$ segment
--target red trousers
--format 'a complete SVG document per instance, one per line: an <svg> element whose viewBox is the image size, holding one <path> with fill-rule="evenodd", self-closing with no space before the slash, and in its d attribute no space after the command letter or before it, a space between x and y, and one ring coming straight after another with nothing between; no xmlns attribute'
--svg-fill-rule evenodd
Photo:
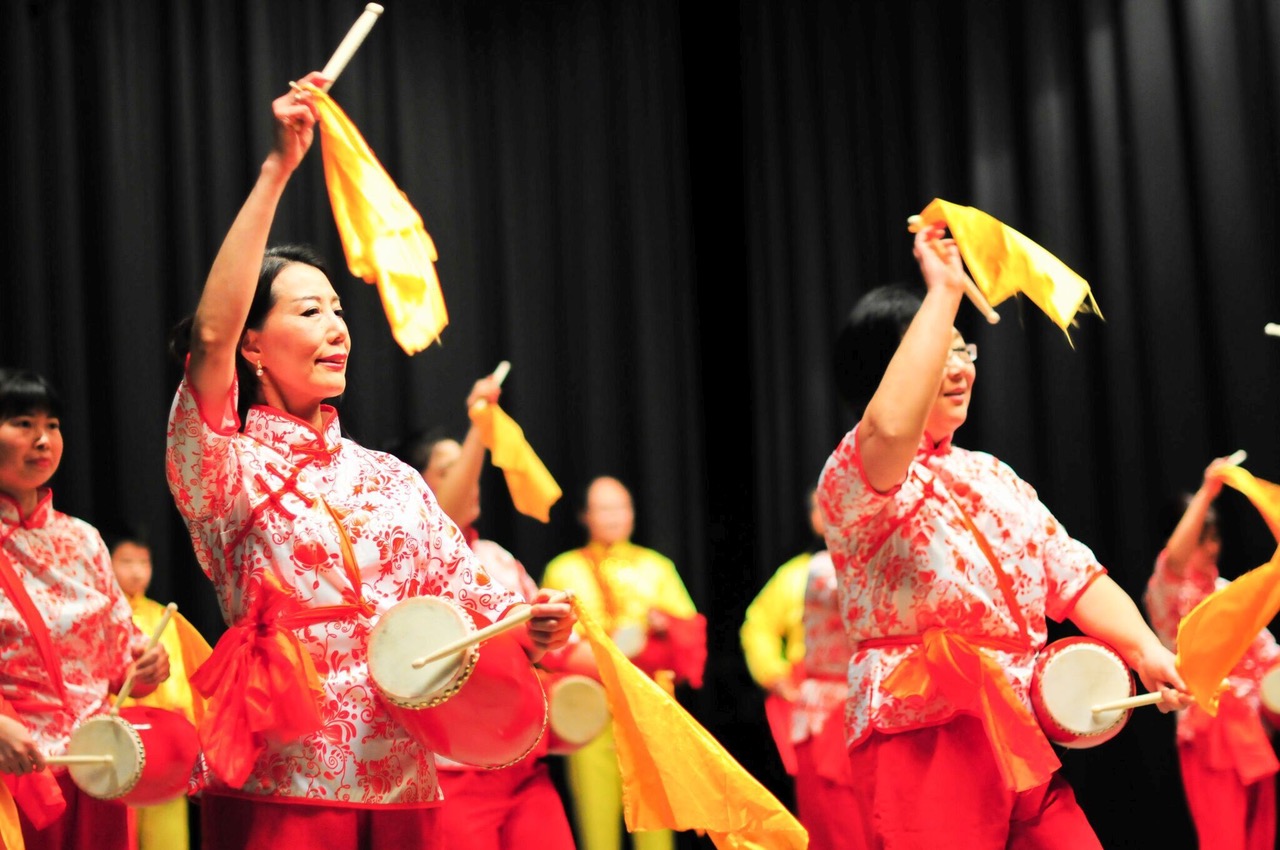
<svg viewBox="0 0 1280 850"><path fill-rule="evenodd" d="M1277 824L1275 776L1268 775L1248 785L1244 784L1235 769L1213 769L1206 764L1203 749L1194 742L1179 741L1178 748L1182 779L1189 810L1197 833L1200 850L1273 850Z"/></svg>
<svg viewBox="0 0 1280 850"><path fill-rule="evenodd" d="M547 765L543 760L530 757L510 767L496 770L472 770L438 769L438 778L446 800L440 814L442 846L455 850L508 850L512 848L537 848L541 850L574 850L574 840L562 801L551 779Z"/></svg>
<svg viewBox="0 0 1280 850"><path fill-rule="evenodd" d="M205 793L199 800L203 850L289 850L293 848L324 848L328 850L383 850L387 848L443 848L439 838L439 806L424 808L358 808L253 800Z"/></svg>
<svg viewBox="0 0 1280 850"><path fill-rule="evenodd" d="M815 739L811 738L794 746L796 763L795 792L798 818L809 834L809 850L854 850L862 846L858 837L861 829L857 821L857 807L852 788L819 775L814 758Z"/></svg>
<svg viewBox="0 0 1280 850"><path fill-rule="evenodd" d="M1068 784L1057 774L1046 784L1018 794L1005 789L980 720L968 715L959 715L943 725L891 734L873 733L850 751L857 819L862 831L854 846L871 850L933 850L944 847L980 850L1101 850L1101 846Z"/></svg>
<svg viewBox="0 0 1280 850"><path fill-rule="evenodd" d="M63 815L43 830L36 831L19 808L21 828L27 850L130 850L134 845L134 816L127 806L119 802L100 800L86 794L75 785L66 771L55 774L67 805Z"/></svg>

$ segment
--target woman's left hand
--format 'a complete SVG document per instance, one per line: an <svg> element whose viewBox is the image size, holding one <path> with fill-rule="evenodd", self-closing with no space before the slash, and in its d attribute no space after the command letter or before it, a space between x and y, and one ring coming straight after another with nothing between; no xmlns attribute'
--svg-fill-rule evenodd
<svg viewBox="0 0 1280 850"><path fill-rule="evenodd" d="M559 649L567 643L576 620L569 596L563 592L541 589L532 602L533 617L527 623L528 633L535 649L541 652Z"/></svg>

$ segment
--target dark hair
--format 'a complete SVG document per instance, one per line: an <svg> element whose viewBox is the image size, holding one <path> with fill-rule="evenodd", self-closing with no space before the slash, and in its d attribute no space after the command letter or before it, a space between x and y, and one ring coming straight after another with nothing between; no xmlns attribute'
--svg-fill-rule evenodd
<svg viewBox="0 0 1280 850"><path fill-rule="evenodd" d="M905 283L891 283L872 289L858 300L839 331L832 351L832 368L838 393L853 412L860 415L878 386L904 334L922 303L922 297Z"/></svg>
<svg viewBox="0 0 1280 850"><path fill-rule="evenodd" d="M260 329L275 301L272 285L283 269L294 262L315 267L332 283L332 279L327 264L313 247L303 244L283 244L268 248L264 253L258 280L242 332L251 329ZM249 409L256 401L258 383L255 365L241 357L237 349L236 365L239 387L238 415L242 424ZM169 333L169 353L184 369L191 346L191 338L194 316L187 316L180 320Z"/></svg>
<svg viewBox="0 0 1280 850"><path fill-rule="evenodd" d="M425 471L428 465L433 451L437 444L446 440L453 439L442 426L436 426L429 429L419 431L392 447L391 453L420 472Z"/></svg>
<svg viewBox="0 0 1280 850"><path fill-rule="evenodd" d="M62 418L62 404L59 396L51 383L40 374L26 369L0 368L0 419L7 419L16 416L40 412L52 417Z"/></svg>
<svg viewBox="0 0 1280 850"><path fill-rule="evenodd" d="M106 529L99 529L110 553L114 554L116 549L123 544L130 543L149 550L151 546L146 531L143 527L130 524L119 524Z"/></svg>

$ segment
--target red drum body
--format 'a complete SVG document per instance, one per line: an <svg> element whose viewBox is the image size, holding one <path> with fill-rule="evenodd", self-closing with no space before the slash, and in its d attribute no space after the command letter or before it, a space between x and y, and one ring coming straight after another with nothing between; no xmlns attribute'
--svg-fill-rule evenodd
<svg viewBox="0 0 1280 850"><path fill-rule="evenodd" d="M589 676L571 673L552 673L542 672L548 705L548 753L558 755L563 755L576 751L602 733L611 720L607 698L603 685Z"/></svg>
<svg viewBox="0 0 1280 850"><path fill-rule="evenodd" d="M419 743L448 759L474 766L494 768L512 765L530 753L541 738L547 722L547 702L536 670L512 631L500 633L477 645L415 669L412 661L476 631L478 619L452 601L439 597L416 597L402 601L383 614L370 633L368 651L370 677L392 713Z"/></svg>
<svg viewBox="0 0 1280 850"><path fill-rule="evenodd" d="M129 805L144 806L166 802L185 795L199 752L199 745L195 727L184 714L176 711L136 705L121 709L118 715L101 715L87 720L78 726L71 736L67 752L74 756L111 755L113 760L108 764L80 764L67 767L74 783L88 795L105 800L118 800Z"/></svg>
<svg viewBox="0 0 1280 850"><path fill-rule="evenodd" d="M1092 706L1127 698L1135 694L1135 682L1127 666L1119 654L1107 644L1089 637L1074 636L1051 642L1038 656L1031 681L1030 694L1036 717L1047 737L1054 743L1067 748L1091 748L1109 740L1119 733L1127 722L1130 709L1093 712Z"/></svg>

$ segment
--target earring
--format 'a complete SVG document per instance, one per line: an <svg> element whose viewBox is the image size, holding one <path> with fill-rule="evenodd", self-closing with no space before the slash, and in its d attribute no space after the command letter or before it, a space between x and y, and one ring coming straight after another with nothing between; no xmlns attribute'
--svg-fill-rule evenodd
<svg viewBox="0 0 1280 850"><path fill-rule="evenodd" d="M264 368L259 360L255 373L258 378L262 377L264 373Z"/></svg>

